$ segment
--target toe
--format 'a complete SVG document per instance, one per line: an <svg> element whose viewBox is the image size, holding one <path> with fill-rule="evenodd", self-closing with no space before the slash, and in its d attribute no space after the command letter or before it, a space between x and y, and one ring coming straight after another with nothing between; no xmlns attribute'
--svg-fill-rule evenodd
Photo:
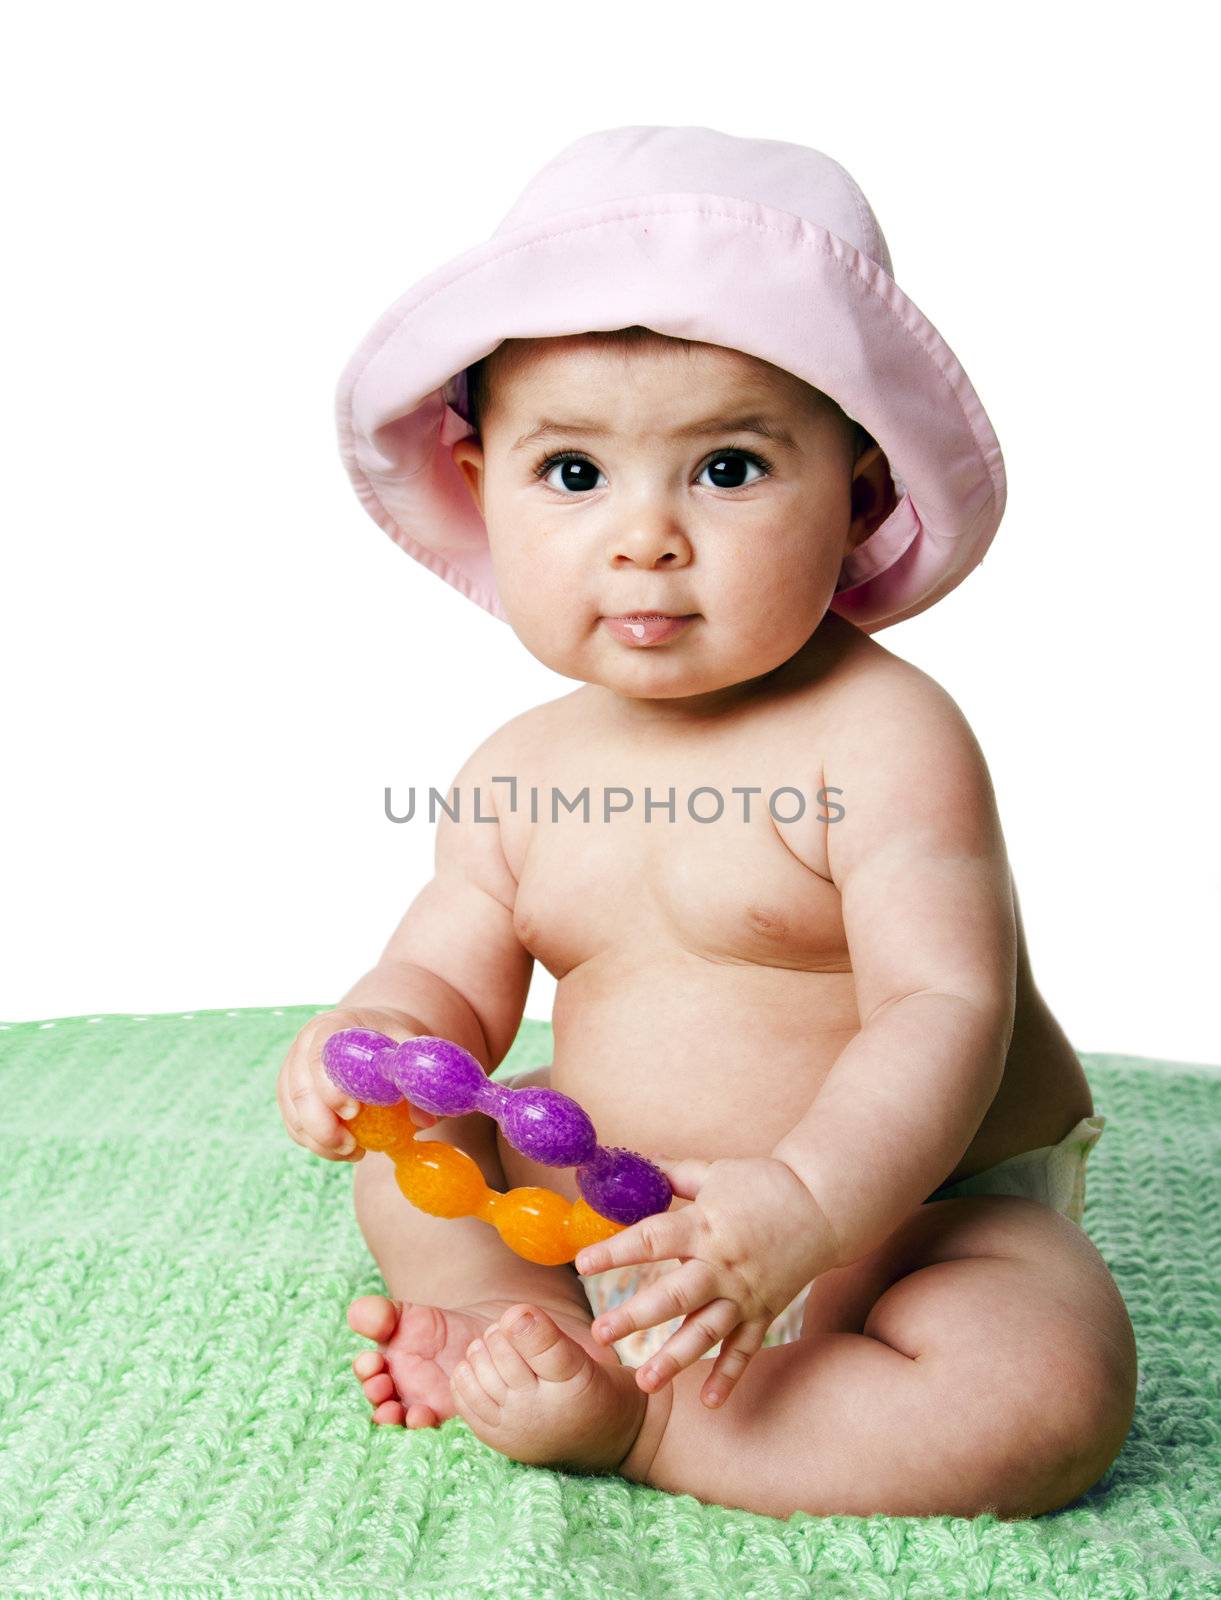
<svg viewBox="0 0 1221 1600"><path fill-rule="evenodd" d="M390 1399L397 1398L397 1391L391 1375L387 1372L382 1372L366 1380L362 1386L365 1395L375 1407L382 1402Z"/></svg>
<svg viewBox="0 0 1221 1600"><path fill-rule="evenodd" d="M414 1402L406 1408L405 1425L410 1428L435 1427L439 1425L439 1418L433 1408L421 1402Z"/></svg>
<svg viewBox="0 0 1221 1600"><path fill-rule="evenodd" d="M465 1360L457 1365L451 1377L451 1391L457 1410L470 1425L474 1417L486 1427L495 1428L501 1418L501 1403L487 1392L474 1368Z"/></svg>
<svg viewBox="0 0 1221 1600"><path fill-rule="evenodd" d="M539 1377L551 1382L561 1382L578 1375L592 1360L588 1353L562 1330L547 1313L527 1303L519 1303L509 1308L500 1319L500 1325L511 1345ZM526 1315L530 1319L529 1326L520 1331L515 1331L517 1323Z"/></svg>
<svg viewBox="0 0 1221 1600"><path fill-rule="evenodd" d="M510 1388L521 1388L535 1383L537 1377L520 1352L510 1341L499 1323L490 1323L484 1336L488 1355L504 1385Z"/></svg>
<svg viewBox="0 0 1221 1600"><path fill-rule="evenodd" d="M363 1380L373 1377L385 1369L385 1359L380 1351L363 1351L355 1357L352 1364L353 1370L357 1377Z"/></svg>
<svg viewBox="0 0 1221 1600"><path fill-rule="evenodd" d="M374 1409L372 1420L376 1424L403 1425L405 1420L405 1411L401 1402L396 1399L386 1401Z"/></svg>
<svg viewBox="0 0 1221 1600"><path fill-rule="evenodd" d="M350 1327L356 1332L381 1344L387 1343L392 1336L402 1310L402 1303L380 1295L367 1295L356 1298L348 1307L348 1319Z"/></svg>
<svg viewBox="0 0 1221 1600"><path fill-rule="evenodd" d="M491 1341L482 1341L477 1339L468 1346L464 1359L474 1374L480 1386L488 1396L499 1404L503 1404L508 1389L495 1361Z"/></svg>

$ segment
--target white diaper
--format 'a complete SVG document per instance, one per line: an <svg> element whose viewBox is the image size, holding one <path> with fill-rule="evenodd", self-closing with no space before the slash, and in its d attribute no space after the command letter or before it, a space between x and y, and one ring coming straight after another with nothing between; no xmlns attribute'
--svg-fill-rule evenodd
<svg viewBox="0 0 1221 1600"><path fill-rule="evenodd" d="M1022 1152L970 1177L941 1187L928 1197L928 1203L955 1197L994 1194L1006 1194L1028 1197L1059 1211L1080 1226L1083 1220L1086 1164L1090 1152L1101 1136L1107 1118L1097 1114L1082 1119L1056 1144Z"/></svg>

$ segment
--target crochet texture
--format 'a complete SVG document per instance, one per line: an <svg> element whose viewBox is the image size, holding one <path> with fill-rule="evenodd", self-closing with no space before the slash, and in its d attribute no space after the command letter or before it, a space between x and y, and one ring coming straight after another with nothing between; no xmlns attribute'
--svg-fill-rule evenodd
<svg viewBox="0 0 1221 1600"><path fill-rule="evenodd" d="M279 1062L314 1006L9 1024L0 1039L0 1596L338 1597L548 1597L843 1597L847 1600L1068 1600L1213 1596L1221 1592L1221 1322L1215 1283L1221 1251L1221 1071L1121 1056L1082 1055L1107 1132L1089 1161L1085 1225L1116 1277L1136 1326L1141 1377L1133 1430L1108 1475L1077 1503L1033 1521L792 1515L787 1521L711 1506L612 1477L585 1477L518 1465L481 1444L457 1416L432 1431L373 1426L350 1360L370 1343L351 1333L344 1314L352 1296L385 1289L352 1215L352 1166L316 1159L286 1137L273 1096ZM550 1026L527 1021L497 1077L550 1059Z"/></svg>

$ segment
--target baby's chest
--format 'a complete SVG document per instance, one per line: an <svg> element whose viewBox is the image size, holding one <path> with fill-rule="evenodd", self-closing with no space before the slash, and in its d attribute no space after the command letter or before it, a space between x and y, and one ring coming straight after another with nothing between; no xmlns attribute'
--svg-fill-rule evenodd
<svg viewBox="0 0 1221 1600"><path fill-rule="evenodd" d="M805 813L792 824L777 824L770 814L767 791L746 801L724 789L695 798L693 808L706 821L695 820L678 794L672 820L668 810L585 819L574 814L535 823L521 866L514 918L518 938L556 979L597 956L647 957L647 951L670 946L716 961L813 971L850 971L838 891L811 863L825 862L825 844L814 830L829 826L814 815L828 815L812 793L805 797ZM774 802L780 815L791 816L799 809L792 794Z"/></svg>

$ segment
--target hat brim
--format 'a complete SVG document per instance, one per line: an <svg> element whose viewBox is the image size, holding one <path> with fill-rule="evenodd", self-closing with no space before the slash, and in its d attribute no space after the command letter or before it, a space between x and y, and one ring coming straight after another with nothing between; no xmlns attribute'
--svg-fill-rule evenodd
<svg viewBox="0 0 1221 1600"><path fill-rule="evenodd" d="M1003 516L1007 486L999 443L973 387L944 339L881 266L833 233L789 212L719 194L675 193L602 203L508 231L454 258L395 301L369 330L342 372L335 397L341 456L359 497L373 519L412 556L503 621L484 522L451 456L452 445L473 429L445 399L455 376L509 338L555 337L643 324L660 333L735 349L786 369L831 397L880 444L896 480L897 505L884 522L848 557L831 608L868 633L918 614L954 588L983 557Z"/></svg>

